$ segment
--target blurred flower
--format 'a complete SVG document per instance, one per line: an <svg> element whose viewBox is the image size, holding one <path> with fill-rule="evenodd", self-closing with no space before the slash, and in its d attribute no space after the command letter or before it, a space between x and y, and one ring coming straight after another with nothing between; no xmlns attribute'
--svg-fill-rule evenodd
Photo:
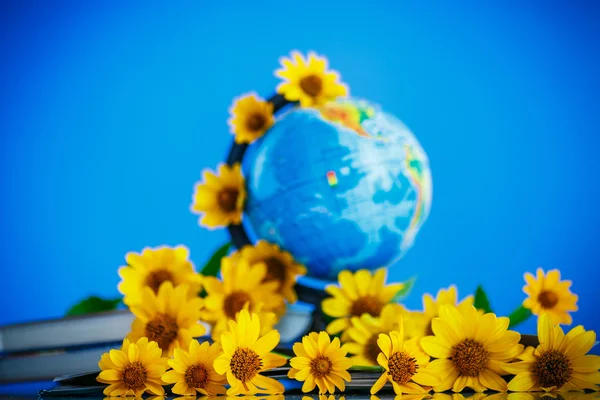
<svg viewBox="0 0 600 400"><path fill-rule="evenodd" d="M214 362L214 367L217 373L227 376L227 380L231 387L227 391L227 395L246 394L279 394L284 392L283 384L273 379L264 376L259 373L286 364L285 357L270 353L279 343L280 336L278 330L273 330L263 336L260 335L260 321L256 314L251 314L246 310L241 310L236 321L229 321L229 330L221 335L221 341L223 352Z"/></svg>
<svg viewBox="0 0 600 400"><path fill-rule="evenodd" d="M235 100L229 111L230 115L228 122L231 131L235 136L235 142L239 144L245 143L248 144L253 142L265 134L265 132L274 124L273 109L273 104L259 97L254 93L250 93L235 99Z"/></svg>
<svg viewBox="0 0 600 400"><path fill-rule="evenodd" d="M165 383L174 384L172 392L176 394L193 396L197 392L204 395L210 395L225 394L226 391L224 385L227 382L225 376L216 373L213 366L214 361L221 354L221 346L217 343L211 344L207 342L200 343L196 340L191 340L188 352L182 349L175 349L174 358L168 361L169 364L173 369L165 373L162 378Z"/></svg>
<svg viewBox="0 0 600 400"><path fill-rule="evenodd" d="M121 396L134 395L139 398L145 391L152 394L159 395L164 395L163 383L160 378L167 368L167 358L161 357L161 351L156 342L150 341L144 337L133 343L125 338L120 350L115 349L103 354L98 364L101 371L97 378L98 382L109 384L102 393L107 396Z"/></svg>
<svg viewBox="0 0 600 400"><path fill-rule="evenodd" d="M345 345L349 353L354 354L351 358L354 366L365 366L370 365L374 366L378 365L377 359L381 351L378 344L378 338L380 333L387 333L399 329L399 324L400 320L399 313L401 306L396 304L388 304L383 307L380 317L374 317L368 314L364 314L360 317L351 317L351 325L346 331L350 339Z"/></svg>
<svg viewBox="0 0 600 400"><path fill-rule="evenodd" d="M141 303L143 287L148 287L156 293L163 282L170 282L175 286L182 284L186 284L190 287L189 296L195 296L200 292L202 276L194 271L194 267L189 258L189 251L187 247L182 245L173 247L144 248L141 253L130 252L126 254L125 258L128 265L120 268L118 272L122 279L118 286L119 291L124 295L124 302L127 306Z"/></svg>
<svg viewBox="0 0 600 400"><path fill-rule="evenodd" d="M353 315L359 317L365 313L376 317L380 316L382 310L385 305L391 302L395 295L405 286L401 283L385 285L386 275L386 268L380 268L372 275L370 271L363 269L353 273L347 270L341 271L338 276L340 286L328 285L324 291L333 296L322 301L322 309L324 313L336 319L329 324L326 329L329 334L335 334L345 330L350 326L350 319Z"/></svg>
<svg viewBox="0 0 600 400"><path fill-rule="evenodd" d="M351 378L347 371L352 365L352 361L346 356L347 352L345 346L340 346L339 338L330 339L329 335L325 331L318 332L312 332L302 338L302 343L298 342L293 345L293 349L296 356L290 359L291 368L288 373L289 378L304 382L302 389L303 392L309 392L314 389L315 385L319 387L319 393L334 393L336 386L342 393L345 389L345 384L344 380L350 382Z"/></svg>
<svg viewBox="0 0 600 400"><path fill-rule="evenodd" d="M254 246L250 245L245 246L239 251L232 254L230 257L235 263L241 257L245 259L252 265L259 263L264 263L268 269L262 282L269 282L274 281L278 283L278 292L282 294L288 302L293 303L297 301L297 296L294 287L297 277L306 274L306 268L302 265L296 262L289 252L281 250L278 245L270 243L260 239Z"/></svg>
<svg viewBox="0 0 600 400"><path fill-rule="evenodd" d="M432 319L439 316L439 309L441 305L450 305L455 306L461 309L469 308L473 305L474 299L472 295L465 298L460 302L458 302L457 286L452 285L446 289L440 289L435 299L431 294L427 293L423 295L423 312L412 312L410 324L405 322L405 331L408 337L419 337L434 335L431 329Z"/></svg>
<svg viewBox="0 0 600 400"><path fill-rule="evenodd" d="M549 314L545 313L538 318L538 336L540 344L536 348L528 347L518 358L523 361L507 364L504 368L507 372L517 375L508 383L508 389L512 391L567 390L577 390L590 389L597 390L600 383L600 356L587 354L596 342L596 335L594 331L585 331L582 325L572 329L565 335L563 329L558 325L554 325Z"/></svg>
<svg viewBox="0 0 600 400"><path fill-rule="evenodd" d="M527 273L523 276L527 284L522 289L529 297L522 302L524 307L530 309L533 314L538 316L545 311L555 324L565 324L570 325L572 322L572 318L568 312L578 310L577 303L578 297L570 292L571 280L560 281L560 273L557 269L549 271L545 276L543 269L538 267L535 278L531 273Z"/></svg>
<svg viewBox="0 0 600 400"><path fill-rule="evenodd" d="M460 309L450 305L442 305L439 310L440 316L433 319L432 329L435 336L427 336L421 339L420 343L425 352L437 360L432 361L428 366L441 378L440 383L432 387L436 392L445 391L451 389L456 392L461 392L465 387L469 387L478 392L483 392L487 388L498 391L507 391L507 382L500 376L506 373L502 368L503 364L513 359L522 351L523 346L519 344L520 336L518 332L508 330L509 319L505 317L496 317L494 313L481 314L473 307Z"/></svg>
<svg viewBox="0 0 600 400"><path fill-rule="evenodd" d="M198 297L190 298L188 285L181 285L174 289L170 282L164 282L156 295L150 288L145 288L142 294L142 302L129 308L136 318L132 324L132 330L128 336L129 340L136 340L142 337L146 337L152 341L156 341L165 355L172 356L175 348L182 348L187 349L192 338L202 336L205 332L205 327L199 323L202 300Z"/></svg>
<svg viewBox="0 0 600 400"><path fill-rule="evenodd" d="M218 173L216 174L209 170L205 170L203 174L204 181L196 184L191 207L191 212L201 215L200 224L205 227L210 228L226 227L231 224L240 224L242 220L243 209L246 197L245 183L239 162L231 166L221 164L218 168Z"/></svg>
<svg viewBox="0 0 600 400"><path fill-rule="evenodd" d="M221 273L223 281L213 277L205 277L205 289L207 293L205 300L205 308L202 312L203 319L214 324L212 336L213 340L218 341L222 332L226 331L228 321L236 319L239 312L246 306L249 312L262 314L279 308L283 305L283 297L277 293L278 282L273 281L262 284L267 272L267 268L264 263L258 263L251 266L246 259L241 258L236 262L229 258L224 258L221 262ZM259 318L265 322L274 318L267 314Z"/></svg>
<svg viewBox="0 0 600 400"><path fill-rule="evenodd" d="M371 394L375 394L384 386L387 381L391 382L395 393L398 395L405 393L414 394L421 394L428 393L431 389L431 387L439 383L439 378L438 373L432 371L427 368L430 358L420 347L416 338L406 341L404 339L403 321L401 321L397 331L393 331L388 334L380 334L378 340L378 345L381 352L378 356L377 362L386 370L381 376L373 385L371 389Z"/></svg>
<svg viewBox="0 0 600 400"><path fill-rule="evenodd" d="M334 71L328 70L327 61L326 57L321 57L310 51L306 59L299 52L295 51L291 53L291 57L281 57L280 61L282 68L275 71L275 75L284 80L277 88L278 93L281 93L289 101L299 101L302 107L308 107L322 104L328 101L348 94L348 90L347 86L339 81L339 74Z"/></svg>

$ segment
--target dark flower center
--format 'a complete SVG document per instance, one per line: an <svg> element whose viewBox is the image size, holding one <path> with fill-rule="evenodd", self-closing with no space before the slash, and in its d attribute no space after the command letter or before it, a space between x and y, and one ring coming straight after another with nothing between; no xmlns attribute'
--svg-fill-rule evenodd
<svg viewBox="0 0 600 400"><path fill-rule="evenodd" d="M240 192L236 189L230 188L224 188L218 193L217 198L218 204L221 209L226 212L232 212L236 210L237 206L237 200Z"/></svg>
<svg viewBox="0 0 600 400"><path fill-rule="evenodd" d="M163 269L159 269L149 273L146 279L146 285L152 289L154 293L158 293L158 291L162 283L169 281L173 282L173 276L171 272L167 270Z"/></svg>
<svg viewBox="0 0 600 400"><path fill-rule="evenodd" d="M145 367L139 362L133 362L128 365L122 370L121 375L121 381L131 390L136 391L145 388L146 378L147 380L147 373Z"/></svg>
<svg viewBox="0 0 600 400"><path fill-rule="evenodd" d="M478 376L480 372L484 370L489 359L489 354L482 344L472 339L467 339L454 346L452 349L450 358L456 367L463 376Z"/></svg>
<svg viewBox="0 0 600 400"><path fill-rule="evenodd" d="M542 307L546 309L550 309L552 308L558 303L559 299L558 295L553 291L542 291L538 296L538 300L542 306Z"/></svg>
<svg viewBox="0 0 600 400"><path fill-rule="evenodd" d="M223 308L225 313L229 319L235 319L238 312L242 310L246 303L251 301L249 294L243 291L234 291L227 296L224 300Z"/></svg>
<svg viewBox="0 0 600 400"><path fill-rule="evenodd" d="M286 265L278 259L274 257L270 257L263 261L267 267L267 273L264 279L265 282L272 281L278 281L282 283L285 282L287 276L286 273Z"/></svg>
<svg viewBox="0 0 600 400"><path fill-rule="evenodd" d="M257 132L262 130L265 126L267 121L264 115L263 115L259 113L254 113L247 117L246 122L246 128L251 131L253 132Z"/></svg>
<svg viewBox="0 0 600 400"><path fill-rule="evenodd" d="M145 332L149 341L155 341L165 354L168 350L171 343L177 338L178 332L178 326L176 320L171 316L164 314L157 314L154 318L146 324Z"/></svg>
<svg viewBox="0 0 600 400"><path fill-rule="evenodd" d="M208 380L208 371L202 364L196 364L191 366L187 369L184 377L187 385L191 388L204 388Z"/></svg>
<svg viewBox="0 0 600 400"><path fill-rule="evenodd" d="M533 368L533 372L536 377L540 387L545 388L549 388L554 386L559 390L569 379L573 371L570 361L565 354L557 350L549 350L541 355L536 361Z"/></svg>
<svg viewBox="0 0 600 400"><path fill-rule="evenodd" d="M354 301L351 307L350 313L354 316L360 316L365 313L369 314L373 316L379 316L384 305L380 300L373 296L366 295L361 297Z"/></svg>
<svg viewBox="0 0 600 400"><path fill-rule="evenodd" d="M308 75L300 80L299 85L302 90L308 95L312 97L318 96L322 92L323 83L321 78L315 75Z"/></svg>
<svg viewBox="0 0 600 400"><path fill-rule="evenodd" d="M311 361L311 370L312 374L316 377L323 377L328 375L332 369L332 365L331 360L327 357L323 356L319 356Z"/></svg>
<svg viewBox="0 0 600 400"><path fill-rule="evenodd" d="M415 358L404 352L396 352L389 358L388 363L388 368L393 380L398 384L406 384L413 376L416 372L418 368Z"/></svg>
<svg viewBox="0 0 600 400"><path fill-rule="evenodd" d="M250 381L259 371L262 365L261 360L257 353L250 349L246 348L238 348L234 353L231 359L230 365L231 371L235 378L242 382Z"/></svg>
<svg viewBox="0 0 600 400"><path fill-rule="evenodd" d="M374 334L367 342L365 345L365 349L364 354L367 359L373 363L373 365L378 365L377 358L381 351L377 342L378 334Z"/></svg>

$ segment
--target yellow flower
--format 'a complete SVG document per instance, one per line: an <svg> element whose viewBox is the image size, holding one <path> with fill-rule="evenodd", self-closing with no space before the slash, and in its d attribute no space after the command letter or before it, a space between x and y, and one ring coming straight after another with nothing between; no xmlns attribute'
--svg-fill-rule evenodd
<svg viewBox="0 0 600 400"><path fill-rule="evenodd" d="M409 337L420 337L432 335L431 324L434 317L439 317L439 309L441 305L450 305L458 307L461 310L469 308L473 305L474 300L473 296L468 296L459 303L457 289L453 284L446 289L440 289L435 299L431 294L427 293L423 295L423 311L412 313L413 318L412 321L413 325L409 326L405 323L405 329L409 331Z"/></svg>
<svg viewBox="0 0 600 400"><path fill-rule="evenodd" d="M345 345L340 347L340 343L339 338L330 339L329 335L325 331L318 332L312 332L302 338L302 342L294 343L293 350L296 356L290 359L291 368L288 373L289 378L304 382L302 389L303 392L309 392L315 388L315 384L319 389L319 393L334 393L336 386L342 393L345 389L345 384L344 380L350 382L351 378L347 370L352 366L352 360L346 357L347 351Z"/></svg>
<svg viewBox="0 0 600 400"><path fill-rule="evenodd" d="M382 311L380 317L374 317L368 314L364 314L360 317L351 317L351 325L346 331L350 339L345 345L349 353L354 354L351 358L355 366L379 365L377 359L381 351L378 344L379 334L398 330L400 320L399 313L402 307L396 304L387 304Z"/></svg>
<svg viewBox="0 0 600 400"><path fill-rule="evenodd" d="M560 281L560 273L557 269L549 271L545 276L543 269L537 268L537 278L530 273L526 273L524 277L527 284L522 289L529 297L522 302L524 307L530 309L533 314L538 316L544 312L548 313L553 322L557 324L565 324L570 325L572 322L572 318L568 312L578 310L577 303L578 297L570 292L571 280Z"/></svg>
<svg viewBox="0 0 600 400"><path fill-rule="evenodd" d="M338 276L340 287L333 285L327 285L325 291L334 297L323 300L322 309L324 313L336 319L329 324L326 329L329 334L336 334L350 327L350 317L359 316L366 313L378 318L385 304L390 303L396 294L405 286L401 283L396 283L385 286L386 274L386 268L380 268L373 275L367 270L359 270L354 274L346 270L341 271Z"/></svg>
<svg viewBox="0 0 600 400"><path fill-rule="evenodd" d="M430 358L420 347L416 338L404 341L403 321L399 322L398 331L392 331L387 334L380 334L377 341L380 351L377 361L385 370L378 380L374 383L371 389L371 394L375 394L384 386L387 381L391 382L395 392L398 396L404 393L413 394L419 394L428 393L432 386L439 383L439 379L436 374L427 368Z"/></svg>
<svg viewBox="0 0 600 400"><path fill-rule="evenodd" d="M172 356L175 348L188 348L189 344L193 337L201 337L205 332L205 327L199 323L202 301L199 297L189 298L189 288L186 284L174 288L170 282L164 282L156 295L150 288L145 288L142 294L142 302L129 308L136 318L132 324L132 330L128 336L129 340L136 340L142 337L146 337L152 341L156 341L165 355Z"/></svg>
<svg viewBox="0 0 600 400"><path fill-rule="evenodd" d="M518 358L523 361L506 365L504 369L508 372L517 375L508 383L508 389L512 391L567 390L577 390L590 389L597 390L600 383L600 356L586 355L596 342L596 335L594 331L585 331L582 325L572 329L565 335L563 329L558 325L554 325L549 314L545 313L539 317L537 331L540 344L536 348L528 347Z"/></svg>
<svg viewBox="0 0 600 400"><path fill-rule="evenodd" d="M305 59L299 52L295 51L291 53L291 57L281 57L280 61L282 68L274 72L276 76L285 80L277 86L277 91L290 101L299 101L302 107L308 107L322 104L328 101L348 94L348 89L345 84L339 82L339 76L337 72L328 70L327 65L327 58L318 56L311 51Z"/></svg>
<svg viewBox="0 0 600 400"><path fill-rule="evenodd" d="M188 352L182 349L175 349L174 358L168 361L169 365L174 369L165 373L162 378L165 383L175 384L172 389L172 393L183 395L195 395L197 392L204 395L210 395L225 394L225 389L226 377L215 372L213 365L214 361L219 355L221 351L221 346L217 343L211 345L207 342L200 343L196 340L191 340Z"/></svg>
<svg viewBox="0 0 600 400"><path fill-rule="evenodd" d="M229 321L229 330L221 335L221 342L224 352L214 361L214 367L217 373L225 375L231 387L227 390L227 395L246 394L278 394L283 393L284 389L283 385L274 379L263 376L260 372L284 365L286 361L284 357L270 353L279 343L280 336L278 330L273 330L263 336L260 335L260 321L256 314L251 314L246 310L241 310L236 321Z"/></svg>
<svg viewBox="0 0 600 400"><path fill-rule="evenodd" d="M161 358L161 351L156 342L150 341L144 337L133 343L125 338L120 350L115 349L103 354L98 364L101 371L97 378L98 382L109 384L102 393L107 396L119 396L134 395L139 398L145 391L152 394L164 395L163 383L160 378L167 368L167 358Z"/></svg>
<svg viewBox="0 0 600 400"><path fill-rule="evenodd" d="M189 251L184 245L173 247L144 248L141 253L129 252L125 258L128 265L120 268L119 273L122 279L118 286L119 291L124 295L124 304L129 305L139 304L142 299L142 292L144 287L149 287L156 293L163 282L171 282L175 286L186 283L190 288L189 292L190 296L195 296L200 292L202 276L194 271L194 267L189 258Z"/></svg>
<svg viewBox="0 0 600 400"><path fill-rule="evenodd" d="M259 97L254 93L250 93L235 99L235 100L229 111L231 117L228 121L231 131L235 136L235 142L239 144L245 143L250 144L265 134L265 132L274 124L273 109L273 104Z"/></svg>
<svg viewBox="0 0 600 400"><path fill-rule="evenodd" d="M238 313L247 306L249 312L260 314L262 320L273 319L268 313L262 316L263 312L268 312L280 308L283 304L283 298L277 292L278 282L262 283L266 275L267 268L264 263L258 263L251 266L248 261L242 258L235 262L231 259L225 257L221 262L221 273L223 281L213 277L205 277L204 283L207 294L205 301L205 308L202 313L202 317L213 324L213 331L212 336L213 340L218 341L221 335L227 328L228 321L236 319Z"/></svg>
<svg viewBox="0 0 600 400"><path fill-rule="evenodd" d="M483 392L487 388L498 391L505 391L508 383L500 376L506 373L502 368L503 364L511 360L522 351L523 346L519 344L520 333L508 330L509 319L505 317L496 317L494 313L481 314L473 307L461 309L448 305L442 305L439 310L440 316L433 319L432 329L435 336L427 336L421 339L420 343L425 352L436 359L428 365L440 378L440 383L432 388L437 392L444 391L451 389L456 392L462 391L465 387L469 387L478 392Z"/></svg>
<svg viewBox="0 0 600 400"><path fill-rule="evenodd" d="M216 174L206 169L203 174L204 181L196 184L191 208L191 212L201 215L200 224L208 228L216 228L241 223L246 194L244 177L241 172L241 167L239 163L236 163L232 166L221 164L218 168L218 173Z"/></svg>
<svg viewBox="0 0 600 400"><path fill-rule="evenodd" d="M282 294L288 302L293 303L297 301L297 296L294 287L297 277L306 274L306 268L295 261L290 253L280 249L278 245L270 243L261 239L255 246L249 245L245 246L239 251L232 254L230 258L235 262L241 258L245 259L252 265L259 263L264 263L267 268L267 273L262 282L267 282L276 281L278 284L278 292Z"/></svg>

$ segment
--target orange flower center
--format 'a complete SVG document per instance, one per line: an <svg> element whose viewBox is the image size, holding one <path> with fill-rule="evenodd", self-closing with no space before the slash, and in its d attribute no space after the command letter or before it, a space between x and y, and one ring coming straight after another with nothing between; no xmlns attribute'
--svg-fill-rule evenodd
<svg viewBox="0 0 600 400"><path fill-rule="evenodd" d="M308 75L300 80L299 85L302 90L308 95L312 97L316 97L322 92L323 82L321 78L315 75Z"/></svg>
<svg viewBox="0 0 600 400"><path fill-rule="evenodd" d="M379 316L384 305L379 299L370 295L366 295L361 297L354 301L351 307L350 313L354 316L360 316L365 313L369 314L373 316Z"/></svg>
<svg viewBox="0 0 600 400"><path fill-rule="evenodd" d="M259 371L262 366L261 360L258 354L253 350L246 348L238 348L234 353L231 359L230 365L231 371L235 378L242 382L250 381Z"/></svg>
<svg viewBox="0 0 600 400"><path fill-rule="evenodd" d="M327 357L323 356L319 356L311 361L311 370L312 374L316 377L323 377L328 375L332 369L332 365L331 360Z"/></svg>
<svg viewBox="0 0 600 400"><path fill-rule="evenodd" d="M224 188L219 192L217 196L217 200L218 204L222 211L229 212L234 212L237 208L237 201L239 194L239 190L232 188Z"/></svg>
<svg viewBox="0 0 600 400"><path fill-rule="evenodd" d="M136 391L145 388L145 385L147 377L147 373L145 367L139 362L131 363L124 368L121 373L121 381L131 390Z"/></svg>
<svg viewBox="0 0 600 400"><path fill-rule="evenodd" d="M478 376L481 371L486 367L489 359L489 354L482 344L472 339L467 339L454 346L452 349L450 358L456 367L463 376Z"/></svg>
<svg viewBox="0 0 600 400"><path fill-rule="evenodd" d="M263 114L258 113L254 113L254 114L249 115L246 120L246 127L249 131L256 132L263 130L266 124L267 120Z"/></svg>
<svg viewBox="0 0 600 400"><path fill-rule="evenodd" d="M208 371L202 364L196 364L191 366L186 370L184 378L187 385L191 388L204 388L208 380Z"/></svg>
<svg viewBox="0 0 600 400"><path fill-rule="evenodd" d="M550 309L552 308L558 303L559 299L558 295L553 291L548 291L546 290L541 292L538 296L538 300L542 306L542 307L546 309Z"/></svg>
<svg viewBox="0 0 600 400"><path fill-rule="evenodd" d="M388 362L388 366L389 372L393 380L398 384L406 384L413 376L416 372L418 368L415 358L404 352L396 352L389 358Z"/></svg>
<svg viewBox="0 0 600 400"><path fill-rule="evenodd" d="M365 345L365 349L364 353L365 357L375 365L378 365L377 358L381 351L377 342L378 336L378 334L374 334L367 342Z"/></svg>
<svg viewBox="0 0 600 400"><path fill-rule="evenodd" d="M559 390L569 379L573 371L571 364L567 356L563 353L557 350L549 350L541 355L536 361L533 368L533 372L536 377L540 387L545 388L549 388L554 386Z"/></svg>
<svg viewBox="0 0 600 400"><path fill-rule="evenodd" d="M286 271L286 265L278 259L274 257L270 257L263 261L267 267L267 273L264 279L265 282L274 281L278 281L282 283L286 280L287 276Z"/></svg>
<svg viewBox="0 0 600 400"><path fill-rule="evenodd" d="M159 347L165 352L167 352L171 343L177 338L178 332L178 326L176 320L171 316L164 314L157 314L154 318L147 323L145 329L146 335L149 341L156 341Z"/></svg>
<svg viewBox="0 0 600 400"><path fill-rule="evenodd" d="M251 298L247 292L241 291L234 291L227 296L224 300L223 309L227 317L231 319L236 319L236 314L244 308L245 304L251 301Z"/></svg>
<svg viewBox="0 0 600 400"><path fill-rule="evenodd" d="M169 281L173 282L173 276L171 272L167 270L163 269L159 269L149 273L146 279L146 285L152 289L154 293L158 293L158 291L162 283Z"/></svg>

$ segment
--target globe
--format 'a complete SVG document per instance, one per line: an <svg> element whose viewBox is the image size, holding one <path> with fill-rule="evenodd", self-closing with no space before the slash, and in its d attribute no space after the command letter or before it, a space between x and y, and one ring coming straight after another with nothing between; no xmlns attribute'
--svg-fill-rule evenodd
<svg viewBox="0 0 600 400"><path fill-rule="evenodd" d="M315 108L294 108L281 115L271 129L260 139L249 146L242 163L248 193L245 212L244 226L253 239L263 239L279 245L307 267L307 276L321 280L335 280L340 270L374 269L392 265L401 258L412 245L419 230L429 214L432 200L432 182L428 159L417 139L399 119L385 112L378 106L362 99L346 98L333 101Z"/></svg>

